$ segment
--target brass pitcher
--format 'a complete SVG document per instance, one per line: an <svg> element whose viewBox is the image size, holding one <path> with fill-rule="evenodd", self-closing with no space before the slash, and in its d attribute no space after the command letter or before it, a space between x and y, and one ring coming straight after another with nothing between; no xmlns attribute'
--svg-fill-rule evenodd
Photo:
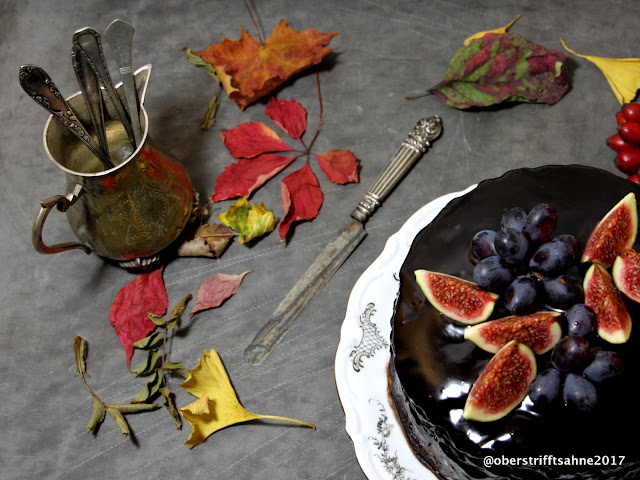
<svg viewBox="0 0 640 480"><path fill-rule="evenodd" d="M93 252L126 268L146 267L159 259L160 253L176 240L198 211L198 197L185 170L170 153L160 149L148 135L148 116L142 104L146 91L151 65L147 65L134 72L140 99L140 120L143 133L141 142L135 152L113 106L105 99L106 131L110 155L115 167L106 171L97 157L66 128L51 116L46 123L44 131L44 144L46 152L53 163L66 174L66 194L52 196L40 202L41 207L34 220L32 231L33 245L38 252L48 254L79 248L87 253ZM47 245L41 240L45 220L54 207L65 213L71 228L79 241ZM89 125L90 117L81 93L77 93L66 100L81 122ZM116 90L123 99L122 85L118 84Z"/></svg>

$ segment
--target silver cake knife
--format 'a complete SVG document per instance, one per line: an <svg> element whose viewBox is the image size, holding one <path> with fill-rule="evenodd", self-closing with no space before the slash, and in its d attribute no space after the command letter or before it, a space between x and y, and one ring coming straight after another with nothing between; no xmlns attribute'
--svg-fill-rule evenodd
<svg viewBox="0 0 640 480"><path fill-rule="evenodd" d="M318 293L368 233L364 229L365 223L400 180L427 149L432 141L440 135L442 130L442 122L438 116L432 116L419 121L414 129L404 141L385 169L381 172L355 210L351 213L352 221L333 241L328 244L280 304L268 321L245 350L245 360L255 365L260 364L280 341L312 298Z"/></svg>

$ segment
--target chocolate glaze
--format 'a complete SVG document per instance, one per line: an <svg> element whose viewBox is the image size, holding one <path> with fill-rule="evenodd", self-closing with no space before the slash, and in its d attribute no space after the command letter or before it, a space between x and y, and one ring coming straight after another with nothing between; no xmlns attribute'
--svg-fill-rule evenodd
<svg viewBox="0 0 640 480"><path fill-rule="evenodd" d="M541 202L551 203L559 212L559 224L555 234L572 233L585 243L594 226L626 193L633 191L640 202L640 186L602 170L580 166L548 166L538 168L511 171L499 178L482 182L470 193L453 201L424 229L418 234L400 271L400 292L393 321L392 358L390 365L391 397L406 434L417 456L441 478L460 480L467 478L543 479L576 478L637 478L640 474L640 454L634 441L628 439L640 433L640 325L634 325L630 340L622 346L610 345L593 335L590 339L592 345L619 352L624 358L625 374L613 385L599 388L599 407L595 413L579 415L560 403L545 412L535 412L526 402L503 419L487 423L463 420L461 415L469 389L491 356L463 338L463 326L447 319L431 306L415 282L414 270L422 268L450 274L471 280L473 267L467 256L471 239L477 231L487 228L499 230L502 211L518 205L526 210ZM601 458L602 466L552 466L484 467L482 460L488 455L542 462L538 457L551 454L557 458ZM551 367L548 353L538 357L538 372ZM640 306L629 302L628 307L635 324L640 316ZM492 319L509 314L497 306ZM583 274L586 266L580 266L579 273Z"/></svg>

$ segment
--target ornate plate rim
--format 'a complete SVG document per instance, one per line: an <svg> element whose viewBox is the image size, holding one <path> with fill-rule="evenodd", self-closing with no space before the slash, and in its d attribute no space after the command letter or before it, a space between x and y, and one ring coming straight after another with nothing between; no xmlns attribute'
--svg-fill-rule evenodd
<svg viewBox="0 0 640 480"><path fill-rule="evenodd" d="M388 239L381 254L361 275L351 292L341 330L334 366L337 389L345 415L345 428L353 443L357 459L366 477L371 480L406 480L418 478L428 480L436 480L435 475L417 459L407 441L388 398L387 383L387 366L390 359L389 345L391 332L391 319L399 289L398 273L408 253L415 236L436 217L439 212L453 199L466 194L475 188L476 184L464 190L444 195L426 204L412 215L397 232Z"/></svg>

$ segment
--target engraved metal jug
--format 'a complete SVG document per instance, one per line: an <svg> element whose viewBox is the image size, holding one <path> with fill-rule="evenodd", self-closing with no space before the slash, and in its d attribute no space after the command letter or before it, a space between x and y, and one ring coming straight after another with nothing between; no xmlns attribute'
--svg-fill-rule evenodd
<svg viewBox="0 0 640 480"><path fill-rule="evenodd" d="M107 137L112 160L116 166L106 171L99 161L71 132L51 116L46 123L44 131L44 144L46 152L53 163L66 174L66 194L50 197L40 202L41 207L34 220L32 231L33 245L38 252L49 254L78 248L88 253L93 252L126 268L146 267L159 259L161 252L174 242L196 215L198 200L186 171L171 154L159 148L148 134L149 122L143 103L151 65L146 65L135 72L136 85L139 94L142 140L135 152L115 110L107 99L104 103ZM54 207L65 213L71 228L79 241L46 245L42 238L43 226L48 215ZM66 99L81 123L91 121L81 92ZM118 84L116 90L123 99L122 85Z"/></svg>

